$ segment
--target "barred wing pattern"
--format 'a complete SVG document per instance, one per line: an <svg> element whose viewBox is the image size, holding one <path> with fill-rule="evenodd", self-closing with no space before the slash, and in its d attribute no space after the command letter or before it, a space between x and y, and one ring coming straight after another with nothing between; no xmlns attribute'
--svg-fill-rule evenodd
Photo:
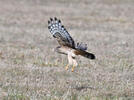
<svg viewBox="0 0 134 100"><path fill-rule="evenodd" d="M75 46L75 48L79 50L86 51L87 49L87 44L80 43L78 42Z"/></svg>
<svg viewBox="0 0 134 100"><path fill-rule="evenodd" d="M54 19L50 18L50 20L48 22L48 28L50 32L53 36L53 37L57 39L58 43L62 46L67 46L73 48L75 48L75 44L73 39L64 27L61 23L62 22L55 17Z"/></svg>

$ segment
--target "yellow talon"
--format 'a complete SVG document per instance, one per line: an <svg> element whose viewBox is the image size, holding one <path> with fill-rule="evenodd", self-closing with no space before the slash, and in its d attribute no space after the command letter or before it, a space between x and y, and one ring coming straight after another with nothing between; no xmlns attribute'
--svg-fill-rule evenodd
<svg viewBox="0 0 134 100"><path fill-rule="evenodd" d="M68 65L64 68L67 70L68 70Z"/></svg>
<svg viewBox="0 0 134 100"><path fill-rule="evenodd" d="M74 70L75 66L72 67L72 72L74 72Z"/></svg>

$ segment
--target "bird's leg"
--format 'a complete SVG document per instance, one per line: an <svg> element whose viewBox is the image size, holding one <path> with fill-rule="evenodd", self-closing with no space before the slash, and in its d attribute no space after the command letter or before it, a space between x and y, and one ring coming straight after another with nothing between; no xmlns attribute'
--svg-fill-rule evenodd
<svg viewBox="0 0 134 100"><path fill-rule="evenodd" d="M65 68L67 71L69 67L70 66L73 64L72 57L69 53L68 55L68 64Z"/></svg>
<svg viewBox="0 0 134 100"><path fill-rule="evenodd" d="M68 64L65 66L65 70L68 70L69 65Z"/></svg>
<svg viewBox="0 0 134 100"><path fill-rule="evenodd" d="M74 72L74 68L78 65L76 59L74 57L73 60L72 72Z"/></svg>
<svg viewBox="0 0 134 100"><path fill-rule="evenodd" d="M74 70L75 66L73 64L72 68L72 72L74 72Z"/></svg>

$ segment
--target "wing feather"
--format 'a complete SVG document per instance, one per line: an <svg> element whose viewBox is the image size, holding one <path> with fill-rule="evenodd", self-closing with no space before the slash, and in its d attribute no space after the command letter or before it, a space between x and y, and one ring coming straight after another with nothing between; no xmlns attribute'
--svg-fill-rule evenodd
<svg viewBox="0 0 134 100"><path fill-rule="evenodd" d="M50 18L50 20L48 22L48 28L51 34L52 34L54 38L56 38L59 44L64 46L68 46L74 48L75 48L75 44L73 39L68 32L64 26L62 25L60 20L59 20L55 17L54 19Z"/></svg>

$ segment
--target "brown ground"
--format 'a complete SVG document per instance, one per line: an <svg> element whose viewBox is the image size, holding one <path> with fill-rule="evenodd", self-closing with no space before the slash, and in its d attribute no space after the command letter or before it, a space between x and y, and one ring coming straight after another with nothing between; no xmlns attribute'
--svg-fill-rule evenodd
<svg viewBox="0 0 134 100"><path fill-rule="evenodd" d="M0 0L0 93L1 91L0 98L7 100L71 100L130 100L134 100L133 95L134 97L134 1L132 0L64 0ZM55 16L61 19L65 26L68 30L71 35L75 40L80 42L84 42L88 44L88 50L96 55L97 59L93 61L82 57L78 57L79 65L75 70L75 72L71 72L71 70L65 71L64 67L67 63L66 56L55 53L53 48L54 48L58 45L49 32L47 28L47 20L51 17L55 17Z"/></svg>

